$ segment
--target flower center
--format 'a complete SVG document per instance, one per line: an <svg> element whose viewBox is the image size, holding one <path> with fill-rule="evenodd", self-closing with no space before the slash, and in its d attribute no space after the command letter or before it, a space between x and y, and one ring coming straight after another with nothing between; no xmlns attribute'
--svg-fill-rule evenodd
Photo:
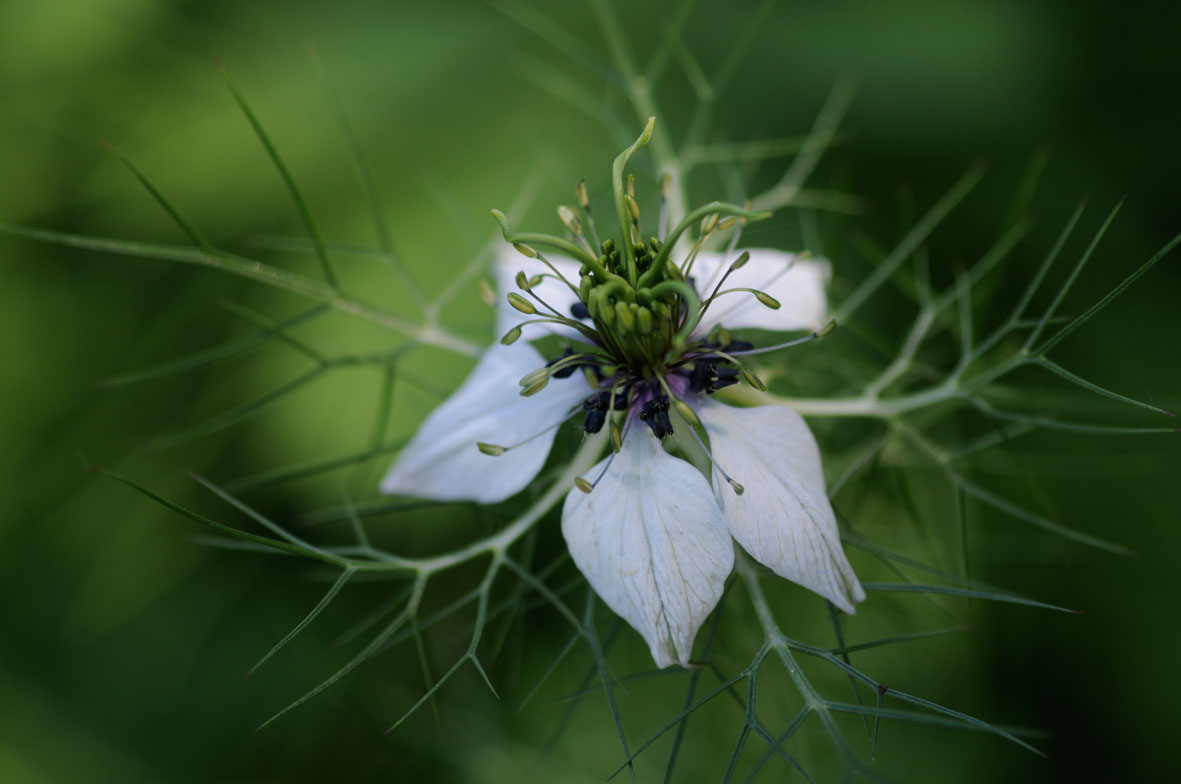
<svg viewBox="0 0 1181 784"><path fill-rule="evenodd" d="M616 159L612 173L612 193L619 219L620 239L600 240L584 181L576 187L576 207L559 206L558 216L567 231L565 236L513 232L502 212L493 210L506 240L525 256L542 262L549 271L529 278L522 270L515 278L519 291L506 294L511 306L528 318L505 333L500 342L510 344L521 338L523 328L540 323L560 326L577 335L566 351L520 380L522 396L538 394L553 379L567 379L580 370L593 390L566 419L583 412L585 433L597 433L610 422L613 446L617 452L627 431L638 419L660 440L673 433L673 409L694 430L701 422L685 399L689 395L711 394L741 380L760 390L767 388L741 357L820 337L831 331L835 323L789 344L761 349L734 339L720 325L707 332L698 328L703 317L721 296L753 296L764 308L779 309L780 303L764 291L745 287L723 288L729 276L749 262L745 251L699 286L693 272L698 255L709 242L730 231L727 254L734 252L746 221L770 217L737 205L713 202L692 211L673 227L668 227L668 178L664 179L655 231L646 235L632 175L623 176L629 157L647 142L653 128L651 119L639 139ZM555 279L577 297L567 313L557 310L535 291L546 277ZM576 278L566 276L542 253L550 248L580 263ZM492 455L513 448L481 444L480 449Z"/></svg>
<svg viewBox="0 0 1181 784"><path fill-rule="evenodd" d="M632 283L628 278L623 255L610 238L603 243L596 265L583 264L578 288L579 298L593 324L601 345L624 371L637 378L650 377L661 373L668 360L689 303L697 300L696 294L681 276L676 266L660 258L661 242L653 236L647 245L636 245L630 250L638 282Z"/></svg>

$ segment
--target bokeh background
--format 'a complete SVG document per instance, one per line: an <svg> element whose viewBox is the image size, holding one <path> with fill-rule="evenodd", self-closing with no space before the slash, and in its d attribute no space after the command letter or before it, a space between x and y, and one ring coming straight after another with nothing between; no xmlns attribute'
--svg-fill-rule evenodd
<svg viewBox="0 0 1181 784"><path fill-rule="evenodd" d="M276 346L220 368L109 389L101 380L254 331L226 302L282 318L302 303L215 273L1 238L0 262L0 781L15 782L549 781L601 781L615 768L619 743L602 699L589 700L558 744L541 752L588 660L573 657L552 688L517 715L516 701L562 639L558 621L542 613L506 646L518 663L498 672L508 694L498 702L467 671L440 693L437 719L426 711L388 737L381 734L423 691L414 651L386 654L260 734L254 726L344 662L332 642L391 589L364 585L251 679L241 676L324 591L323 574L291 561L206 548L190 540L196 527L122 486L82 471L83 460L128 474L162 494L229 520L233 516L187 477L190 470L221 480L355 448L370 436L380 375L363 369L318 380L250 421L170 449L145 449L145 444L267 392L307 368L299 355ZM372 220L344 137L305 45L313 43L377 176L399 251L428 291L439 292L493 229L486 210L506 206L529 180L538 183L530 225L545 226L578 177L604 181L617 144L600 126L537 84L552 66L603 99L614 100L596 75L563 56L583 48L547 45L488 3L155 2L140 0L0 3L0 221L129 239L181 242L179 233L101 141L126 151L219 244L252 252L261 237L302 235L288 196L227 90L215 61L226 64L281 149L330 239L373 246ZM844 142L827 156L814 181L858 193L864 213L828 224L826 252L849 280L864 273L866 237L886 247L976 159L991 164L984 184L932 240L933 258L967 264L995 239L1031 159L1049 154L1033 208L1040 220L994 295L1001 309L1082 196L1091 203L1080 237L1125 193L1129 199L1066 307L1078 313L1179 231L1177 12L1162 4L899 1L779 4L760 27L730 89L720 99L715 140L803 134L840 76L858 83ZM986 509L970 509L974 576L1082 612L1071 616L1008 606L959 605L972 630L865 657L864 664L890 684L1001 723L1044 729L1045 760L991 736L885 723L875 763L884 774L906 781L1156 780L1172 768L1179 686L1175 572L1181 549L1181 447L1172 435L1119 438L1075 435L1030 437L974 466L980 480L1063 522L1126 544L1140 555L1124 559L1037 534ZM1176 313L1181 277L1175 255L1059 350L1062 363L1124 393L1173 409L1180 405ZM917 529L903 504L874 504L865 530L951 565L958 532L936 474L916 467L905 479L927 513ZM406 363L425 380L399 387L388 435L405 435L468 366L461 359L427 351ZM383 519L398 545L425 551L480 532L499 518L465 507ZM257 503L288 522L335 502L334 491L372 498L376 465L261 495ZM710 68L734 46L754 4L699 0L684 31L687 45ZM674 780L719 780L740 718L733 704L701 718L695 744ZM633 690L620 703L639 741L676 710L679 692ZM634 43L650 47L672 15L667 3L636 2L621 11ZM456 331L483 341L492 319L469 284L445 315ZM331 346L387 346L389 337L338 318L308 334ZM407 295L369 261L350 261L371 298L407 313ZM588 54L606 51L591 14L578 3L545 10L573 31ZM922 626L906 603L886 601L862 630ZM668 123L684 120L691 91L675 79L663 95ZM836 780L817 735L799 752L823 780ZM759 241L794 247L797 223L774 220ZM436 670L463 637L456 626L431 643ZM639 762L640 781L660 779L667 746ZM621 642L619 667L644 668L639 643ZM1107 409L1082 414L1141 423L1135 412ZM312 272L307 258L267 255ZM909 316L877 309L901 331Z"/></svg>

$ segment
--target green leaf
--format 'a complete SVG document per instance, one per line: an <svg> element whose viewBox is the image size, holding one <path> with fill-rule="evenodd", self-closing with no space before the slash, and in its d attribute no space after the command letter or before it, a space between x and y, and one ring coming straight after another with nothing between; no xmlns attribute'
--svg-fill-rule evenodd
<svg viewBox="0 0 1181 784"><path fill-rule="evenodd" d="M342 568L348 566L348 561L312 547L288 541L279 540L248 533L208 518L168 500L130 479L92 467L87 467L90 471L120 482L163 506L220 534L237 540L263 546L272 550L292 555L297 555L325 562Z"/></svg>
<svg viewBox="0 0 1181 784"><path fill-rule="evenodd" d="M103 387L114 387L164 378L205 368L234 359L275 340L292 328L309 322L331 311L328 306L320 305L289 318L250 336L230 341L179 357L136 371L131 371L106 378L102 382Z"/></svg>
<svg viewBox="0 0 1181 784"><path fill-rule="evenodd" d="M1102 310L1155 265L1181 242L1181 233L1167 243L1163 248L1081 315L1075 318L1038 348L1034 353L1044 355L1064 339Z"/></svg>
<svg viewBox="0 0 1181 784"><path fill-rule="evenodd" d="M348 142L349 149L369 200L371 213L379 244L383 252L382 257L408 290L412 300L422 306L427 302L425 294L395 250L392 233L384 204L371 167L350 121L338 93L334 90L315 50L310 48L321 82L331 101L335 115ZM317 248L318 252L321 248L327 253L329 249L321 239Z"/></svg>
<svg viewBox="0 0 1181 784"><path fill-rule="evenodd" d="M161 450L176 447L220 432L244 421L262 412L268 405L301 388L325 373L326 367L320 366L308 371L265 394L216 416L192 426L151 440L144 447L150 450Z"/></svg>
<svg viewBox="0 0 1181 784"><path fill-rule="evenodd" d="M338 285L338 276L319 229L301 192L293 176L257 117L224 66L222 70L229 90L256 134L281 177L294 203L307 232L314 246L328 284L335 289Z"/></svg>
<svg viewBox="0 0 1181 784"><path fill-rule="evenodd" d="M900 634L859 643L841 645L840 647L828 649L830 653L837 655L850 653L880 647L952 634L961 633L968 629L964 626L950 626L929 630Z"/></svg>
<svg viewBox="0 0 1181 784"><path fill-rule="evenodd" d="M1012 731L980 720L965 714L938 706L931 708L947 714L947 718L919 712L834 702L827 702L828 708L835 711L865 715L964 730L971 730L998 735L1042 757L1047 756L1035 747L1017 737ZM886 695L900 696L898 692L891 690ZM934 706L936 704L921 700L920 704Z"/></svg>
<svg viewBox="0 0 1181 784"><path fill-rule="evenodd" d="M1073 614L1077 611L1007 593L981 591L973 589L953 586L923 585L907 583L863 583L862 587L867 591L947 595L1024 605Z"/></svg>
<svg viewBox="0 0 1181 784"><path fill-rule="evenodd" d="M1122 206L1122 198L1109 213L1092 240L1072 269L1066 280L1056 293L1049 307L1044 311L1039 323L1028 337L1025 346L1027 350L1034 345L1050 319L1054 316L1056 310L1086 265L1099 243ZM1043 346L1043 350L1035 353L1046 353ZM1068 329L1064 328L1059 334Z"/></svg>
<svg viewBox="0 0 1181 784"><path fill-rule="evenodd" d="M1056 363L1042 356L1034 360L1035 364L1046 369L1064 379L1080 387L1099 395L1168 416L1175 416L1172 412L1109 390L1072 373Z"/></svg>
<svg viewBox="0 0 1181 784"><path fill-rule="evenodd" d="M396 617L357 654L344 665L315 687L311 689L263 722L255 731L260 731L291 711L319 694L353 671L358 666L375 654L389 638L408 622L412 615L409 605ZM411 603L415 600L412 594Z"/></svg>
<svg viewBox="0 0 1181 784"><path fill-rule="evenodd" d="M1095 424L1066 421L1000 409L975 395L964 398L971 404L987 416L1005 421L1020 423L1042 429L1097 435L1132 435L1174 433L1178 429L1171 427L1145 427Z"/></svg>
<svg viewBox="0 0 1181 784"><path fill-rule="evenodd" d="M841 122L851 103L855 91L853 81L843 78L836 82L810 129L805 149L792 162L779 181L771 188L751 201L755 210L776 209L794 204L804 183L816 168L822 155L832 144ZM766 3L758 13L766 13L770 6Z"/></svg>
<svg viewBox="0 0 1181 784"><path fill-rule="evenodd" d="M971 482L957 472L949 470L949 476L967 494L999 510L1031 524L1067 539L1120 555L1130 556L1135 554L1130 549L1098 537L1075 530L1019 506Z"/></svg>
<svg viewBox="0 0 1181 784"><path fill-rule="evenodd" d="M226 489L235 492L247 492L312 476L364 462L396 452L404 446L408 439L400 439L393 442L332 458L301 463L269 470L246 476L226 483Z"/></svg>
<svg viewBox="0 0 1181 784"><path fill-rule="evenodd" d="M969 169L908 233L896 247L858 287L842 301L832 316L840 323L847 321L852 314L893 275L896 271L943 220L977 185L984 173L984 165L978 164Z"/></svg>
<svg viewBox="0 0 1181 784"><path fill-rule="evenodd" d="M246 675L251 675L293 639L317 617L333 600L344 586L355 573L352 568L345 568L333 584L311 611L274 646L248 671Z"/></svg>
<svg viewBox="0 0 1181 784"><path fill-rule="evenodd" d="M131 171L150 194L169 215L190 240L200 248L209 252L215 252L215 248L188 218L181 213L128 157L116 148L110 147L126 167Z"/></svg>
<svg viewBox="0 0 1181 784"><path fill-rule="evenodd" d="M0 223L0 232L59 245L119 255L207 267L265 284L327 304L339 311L363 318L426 344L435 345L471 357L479 356L482 347L436 328L423 326L341 295L334 289L310 278L257 261L222 252L214 253L184 246L148 243L76 234Z"/></svg>

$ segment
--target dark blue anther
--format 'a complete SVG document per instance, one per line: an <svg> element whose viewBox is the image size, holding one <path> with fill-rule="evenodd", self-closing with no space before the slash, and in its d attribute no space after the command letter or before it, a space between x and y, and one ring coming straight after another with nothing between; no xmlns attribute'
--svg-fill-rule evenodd
<svg viewBox="0 0 1181 784"><path fill-rule="evenodd" d="M641 410L640 419L647 424L658 439L663 439L674 432L668 415L669 399L665 394L646 402Z"/></svg>
<svg viewBox="0 0 1181 784"><path fill-rule="evenodd" d="M582 405L586 415L584 422L584 431L588 434L593 434L599 432L605 423L610 403L610 392L602 392L585 399Z"/></svg>
<svg viewBox="0 0 1181 784"><path fill-rule="evenodd" d="M738 382L739 370L733 367L724 367L717 367L716 373L716 377L712 382L708 391L712 393Z"/></svg>
<svg viewBox="0 0 1181 784"><path fill-rule="evenodd" d="M573 317L577 319L586 319L590 317L589 311L586 305L580 301L577 301L571 305L570 310Z"/></svg>
<svg viewBox="0 0 1181 784"><path fill-rule="evenodd" d="M706 391L715 375L716 362L708 360L699 359L694 363L694 367L690 374L690 391L700 393Z"/></svg>
<svg viewBox="0 0 1181 784"><path fill-rule="evenodd" d="M695 361L694 367L689 376L690 390L694 392L710 394L738 382L739 369L731 366L726 360L708 360L700 359Z"/></svg>

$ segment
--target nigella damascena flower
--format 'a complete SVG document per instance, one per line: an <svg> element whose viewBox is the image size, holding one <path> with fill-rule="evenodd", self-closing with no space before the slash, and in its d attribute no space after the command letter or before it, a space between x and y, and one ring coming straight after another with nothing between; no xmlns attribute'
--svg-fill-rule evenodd
<svg viewBox="0 0 1181 784"><path fill-rule="evenodd" d="M842 550L815 440L798 412L779 406L740 408L721 403L714 394L740 382L763 388L746 357L823 336L833 325L824 326L827 264L767 248L734 252L743 223L764 216L717 202L695 211L668 233L663 210L658 236L643 242L633 182L623 185L622 165L638 144L617 160L613 188L626 242L600 241L583 184L577 189L581 210L559 208L568 236L514 235L498 212L506 237L523 256L507 251L496 262L497 283L507 295L497 311L503 340L487 350L463 385L427 418L381 483L385 493L496 503L522 490L542 469L560 424L579 418L586 434L610 431L611 453L571 488L562 511L562 530L573 559L603 601L642 634L658 666L688 663L695 634L720 598L734 559L733 540L772 571L819 594L849 614L866 597ZM774 331L811 330L807 337L763 348L735 338L731 331L746 328ZM710 477L664 448L674 444L708 458ZM733 231L728 253L701 250L711 236ZM521 336L565 346L547 358ZM699 238L690 243L686 232L700 220ZM539 247L552 247L563 254L543 255Z"/></svg>

